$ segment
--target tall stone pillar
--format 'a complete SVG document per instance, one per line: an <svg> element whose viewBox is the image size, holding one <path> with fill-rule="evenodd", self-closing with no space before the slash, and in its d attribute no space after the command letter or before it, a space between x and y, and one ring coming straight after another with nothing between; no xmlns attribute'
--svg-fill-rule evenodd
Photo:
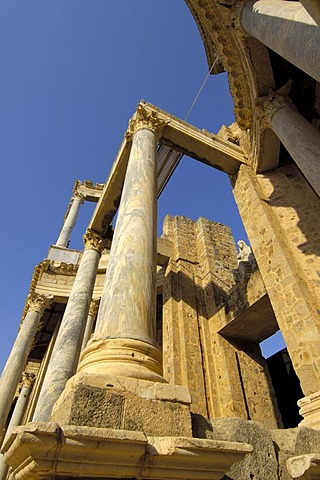
<svg viewBox="0 0 320 480"><path fill-rule="evenodd" d="M93 325L97 315L98 311L99 304L99 300L95 299L93 299L90 304L90 306L86 324L85 331L82 343L81 350L83 350L87 344L90 337L93 331Z"/></svg>
<svg viewBox="0 0 320 480"><path fill-rule="evenodd" d="M240 23L245 32L256 38L265 45L318 81L320 81L320 54L319 50L320 38L320 30L317 24L305 9L299 2L294 2L274 0L248 0L245 4L241 12Z"/></svg>
<svg viewBox="0 0 320 480"><path fill-rule="evenodd" d="M262 123L262 127L271 128L288 151L299 168L315 191L320 196L319 156L320 146L320 133L305 119L300 114L294 106L290 98L280 92L271 92L268 96L258 99L257 114L260 118Z"/></svg>
<svg viewBox="0 0 320 480"><path fill-rule="evenodd" d="M13 428L21 424L30 395L35 378L35 374L24 372L22 375L22 387L12 415L3 441L3 446L7 440L10 436ZM8 469L8 465L4 463L4 460L2 454L0 454L0 480L5 480L7 475Z"/></svg>
<svg viewBox="0 0 320 480"><path fill-rule="evenodd" d="M314 403L319 429L319 422L320 374L319 364L320 334L319 314L320 310L318 273L320 270L319 247L316 224L320 209L319 200L294 165L290 165L256 176L249 166L241 166L234 188L234 195L255 256L256 260L279 326L287 346L290 357L304 393L308 398L305 402L309 406Z"/></svg>
<svg viewBox="0 0 320 480"><path fill-rule="evenodd" d="M157 167L156 158L157 135L164 124L153 114L149 114L140 104L136 113L130 123L129 130L133 137L131 150L110 255L94 336L82 353L78 371L125 376L160 382L164 381L162 377L161 355L155 341L156 287L157 196L156 179Z"/></svg>
<svg viewBox="0 0 320 480"><path fill-rule="evenodd" d="M20 327L17 337L5 366L0 381L0 432L2 432L17 388L27 359L32 347L35 335L39 326L40 321L45 309L49 307L52 301L52 297L31 293L28 298L28 311Z"/></svg>
<svg viewBox="0 0 320 480"><path fill-rule="evenodd" d="M69 242L72 231L76 222L80 207L84 202L85 198L83 195L76 192L73 196L71 205L68 211L62 228L56 243L55 245L62 247L67 247Z"/></svg>
<svg viewBox="0 0 320 480"><path fill-rule="evenodd" d="M105 243L102 237L92 230L87 230L86 234L83 236L85 249L82 256L79 267L59 330L55 344L44 380L34 415L34 421L48 421L54 404L63 390L68 379L75 373L77 366L83 337L93 291L98 265L102 252L105 247Z"/></svg>

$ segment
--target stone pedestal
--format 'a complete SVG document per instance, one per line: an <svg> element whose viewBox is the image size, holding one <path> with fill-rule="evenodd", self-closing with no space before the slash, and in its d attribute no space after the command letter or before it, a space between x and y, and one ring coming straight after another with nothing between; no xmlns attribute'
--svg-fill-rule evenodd
<svg viewBox="0 0 320 480"><path fill-rule="evenodd" d="M62 425L73 425L115 429L143 431L146 435L161 436L192 436L190 408L191 398L187 387L171 385L132 378L119 375L115 376L107 375L93 375L86 373L77 373L67 384L63 393L54 407L51 420Z"/></svg>
<svg viewBox="0 0 320 480"><path fill-rule="evenodd" d="M299 414L304 418L300 423L299 426L312 428L320 430L320 390L308 396L303 398L298 401L298 405L300 408Z"/></svg>
<svg viewBox="0 0 320 480"><path fill-rule="evenodd" d="M70 471L73 478L127 478L175 480L189 479L220 480L233 463L241 461L247 453L252 452L252 447L245 443L170 436L165 437L149 436L140 431L117 430L102 428L67 426L60 426L54 423L31 423L25 426L17 428L5 446L5 460L11 465L16 480L70 477Z"/></svg>

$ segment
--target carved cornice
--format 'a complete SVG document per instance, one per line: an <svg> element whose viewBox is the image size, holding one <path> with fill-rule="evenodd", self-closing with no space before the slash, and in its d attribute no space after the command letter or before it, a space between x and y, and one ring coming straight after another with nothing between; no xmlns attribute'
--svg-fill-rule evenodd
<svg viewBox="0 0 320 480"><path fill-rule="evenodd" d="M95 318L97 316L99 305L100 300L98 299L92 299L91 303L90 304L89 311L89 315Z"/></svg>
<svg viewBox="0 0 320 480"><path fill-rule="evenodd" d="M63 275L67 275L72 276L76 275L79 266L78 264L74 264L62 262L59 263L53 262L49 265L49 270L54 273Z"/></svg>
<svg viewBox="0 0 320 480"><path fill-rule="evenodd" d="M36 375L33 373L27 372L23 372L21 381L22 387L32 388L36 378Z"/></svg>
<svg viewBox="0 0 320 480"><path fill-rule="evenodd" d="M147 129L153 131L156 135L158 139L161 135L162 129L168 122L159 119L157 112L154 111L150 112L145 109L143 103L138 103L137 109L135 113L129 122L127 133L126 132L127 137L130 137L140 129Z"/></svg>
<svg viewBox="0 0 320 480"><path fill-rule="evenodd" d="M95 250L99 252L101 255L106 246L106 241L101 235L94 231L88 228L86 232L83 236L84 248L86 250Z"/></svg>
<svg viewBox="0 0 320 480"><path fill-rule="evenodd" d="M42 294L38 294L34 292L31 292L28 296L27 301L28 307L28 311L30 311L39 312L42 316L46 308L49 308L52 303L53 299L53 295L47 296L46 296Z"/></svg>

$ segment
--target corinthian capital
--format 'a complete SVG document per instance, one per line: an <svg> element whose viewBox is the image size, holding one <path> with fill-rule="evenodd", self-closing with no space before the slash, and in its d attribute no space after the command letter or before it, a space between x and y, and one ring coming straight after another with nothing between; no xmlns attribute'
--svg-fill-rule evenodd
<svg viewBox="0 0 320 480"><path fill-rule="evenodd" d="M42 316L43 314L45 309L50 307L52 303L53 299L53 295L47 296L46 296L42 294L38 294L34 292L31 292L28 297L27 301L28 307L28 311L32 311L39 312Z"/></svg>
<svg viewBox="0 0 320 480"><path fill-rule="evenodd" d="M139 103L137 109L135 113L129 122L129 124L127 132L127 136L131 136L135 133L140 129L148 129L152 131L159 137L160 137L163 127L169 122L159 119L158 113L152 110L151 112L146 109L143 104Z"/></svg>
<svg viewBox="0 0 320 480"><path fill-rule="evenodd" d="M22 379L21 384L22 382L22 387L26 387L30 388L32 387L34 382L36 378L36 376L34 373L24 372L22 374Z"/></svg>
<svg viewBox="0 0 320 480"><path fill-rule="evenodd" d="M292 81L288 81L282 88L277 91L271 91L265 96L257 98L256 103L255 111L255 115L256 119L260 121L261 129L271 128L271 121L274 114L280 109L289 105L293 105L293 101L291 99L288 95L291 87Z"/></svg>
<svg viewBox="0 0 320 480"><path fill-rule="evenodd" d="M94 231L88 228L86 232L83 236L84 246L85 250L95 250L102 254L102 252L106 247L106 241L101 235Z"/></svg>
<svg viewBox="0 0 320 480"><path fill-rule="evenodd" d="M85 200L85 196L81 193L77 191L75 191L71 199L73 202L76 198L77 199L79 200L81 204L83 204Z"/></svg>

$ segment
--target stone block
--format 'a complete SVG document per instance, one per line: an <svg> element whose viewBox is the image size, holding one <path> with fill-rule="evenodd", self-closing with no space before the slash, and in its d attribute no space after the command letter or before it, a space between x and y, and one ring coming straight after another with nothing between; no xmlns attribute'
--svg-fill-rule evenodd
<svg viewBox="0 0 320 480"><path fill-rule="evenodd" d="M63 393L53 408L51 420L63 425L73 425L104 428L123 429L130 431L143 431L146 435L159 436L192 436L190 408L190 395L185 387L162 384L155 382L131 378L96 375L90 375L86 373L79 373L69 381Z"/></svg>
<svg viewBox="0 0 320 480"><path fill-rule="evenodd" d="M244 420L236 418L218 418L211 421L212 431L208 427L203 430L207 438L226 441L244 442L250 444L253 448L252 453L248 454L243 461L234 464L226 474L226 479L233 480L246 480L250 479L265 480L276 480L278 477L278 464L271 436L270 431L257 422Z"/></svg>

